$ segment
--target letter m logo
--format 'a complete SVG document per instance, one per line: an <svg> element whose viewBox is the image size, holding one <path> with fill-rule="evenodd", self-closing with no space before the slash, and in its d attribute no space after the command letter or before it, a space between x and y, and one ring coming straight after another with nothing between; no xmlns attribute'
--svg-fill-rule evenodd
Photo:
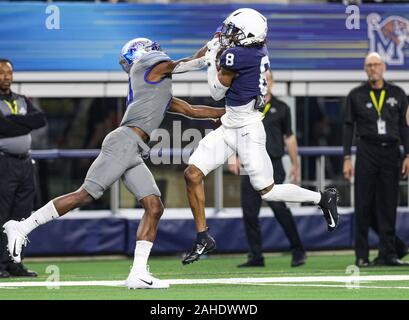
<svg viewBox="0 0 409 320"><path fill-rule="evenodd" d="M381 17L375 13L370 13L367 18L369 46L369 52L378 52L385 60L388 65L404 65L404 48L409 46L409 20L406 19L399 16L391 16L387 18L381 23Z"/></svg>

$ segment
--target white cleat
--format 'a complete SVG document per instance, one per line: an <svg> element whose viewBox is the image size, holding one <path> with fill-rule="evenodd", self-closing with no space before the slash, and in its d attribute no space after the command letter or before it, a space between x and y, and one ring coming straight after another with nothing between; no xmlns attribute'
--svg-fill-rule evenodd
<svg viewBox="0 0 409 320"><path fill-rule="evenodd" d="M27 245L27 238L25 234L19 229L19 221L11 220L3 225L3 232L6 233L8 239L8 243L7 247L10 255L14 262L19 263L21 262L21 257L22 247Z"/></svg>
<svg viewBox="0 0 409 320"><path fill-rule="evenodd" d="M132 270L125 282L125 284L128 288L129 289L164 289L169 288L169 283L166 281L158 279L152 276L150 273L146 272L138 273L133 273Z"/></svg>

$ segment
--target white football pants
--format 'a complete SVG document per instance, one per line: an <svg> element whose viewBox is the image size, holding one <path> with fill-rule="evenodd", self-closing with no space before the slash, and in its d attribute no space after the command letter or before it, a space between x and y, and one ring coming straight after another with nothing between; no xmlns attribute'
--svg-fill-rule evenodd
<svg viewBox="0 0 409 320"><path fill-rule="evenodd" d="M201 140L198 147L194 152L189 159L189 163L200 169L205 176L218 167L224 164L229 157L237 152L242 165L245 171L249 176L252 185L255 190L259 191L273 184L274 183L273 174L273 166L266 150L266 135L262 121L258 121L239 128L229 128L222 125L216 130L211 132Z"/></svg>

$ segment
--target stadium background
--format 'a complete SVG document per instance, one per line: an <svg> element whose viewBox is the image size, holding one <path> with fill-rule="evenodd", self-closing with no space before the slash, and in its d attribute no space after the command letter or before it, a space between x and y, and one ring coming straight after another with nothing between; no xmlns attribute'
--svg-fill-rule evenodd
<svg viewBox="0 0 409 320"><path fill-rule="evenodd" d="M14 91L28 95L46 112L48 128L33 133L33 146L39 180L37 207L54 197L78 188L104 136L116 126L124 111L127 80L116 61L122 44L133 37L145 36L159 41L165 51L174 59L189 56L206 42L226 15L244 4L190 3L152 4L65 2L43 3L42 2L0 2L0 19L9 22L0 25L0 55L12 60L15 66ZM381 48L403 54L403 62L388 66L387 79L396 82L409 93L409 78L407 72L409 64L409 4L369 4L360 6L360 29L348 30L344 24L348 16L345 5L303 1L303 4L278 4L264 3L250 4L269 18L268 44L272 69L276 83L272 92L290 104L299 145L303 147L301 163L302 186L313 189L335 185L341 192L342 225L333 235L327 234L325 224L317 208L294 206L297 225L307 250L352 248L353 223L352 218L353 189L342 177L340 150L341 140L341 106L348 91L366 78L362 70L363 58L370 48L370 37ZM134 236L141 210L122 184L116 184L103 198L80 211L37 229L30 236L31 242L26 252L27 256L132 253L134 248ZM163 254L182 252L189 247L194 236L193 223L185 194L183 176L184 164L154 165L147 161L161 189L166 208L152 252ZM247 251L239 204L239 179L222 168L209 176L206 183L209 224L219 244L219 252L243 252ZM204 71L175 76L174 94L196 104L223 105L210 99ZM265 251L279 251L287 249L289 243L268 208L262 208L262 228ZM409 243L408 181L401 181L398 234ZM161 125L173 134L173 121L181 121L182 128L196 127L202 130L214 128L210 122L194 121L171 115ZM383 32L390 26L381 24L389 18L398 16L407 23L387 36ZM367 17L375 12L380 18L378 32L369 30ZM59 12L59 29L47 28L47 18ZM395 47L394 32L399 33L403 42L402 48ZM372 234L371 245L376 246L376 237ZM80 153L73 149L91 149Z"/></svg>

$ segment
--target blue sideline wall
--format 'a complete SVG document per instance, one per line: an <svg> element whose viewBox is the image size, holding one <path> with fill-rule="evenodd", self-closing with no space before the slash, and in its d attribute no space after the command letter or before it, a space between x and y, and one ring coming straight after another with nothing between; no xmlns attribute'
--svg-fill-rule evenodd
<svg viewBox="0 0 409 320"><path fill-rule="evenodd" d="M243 6L243 4L130 4L122 3L114 5L106 4L66 3L13 2L0 4L0 21L8 22L0 24L0 56L12 59L16 71L120 71L118 56L120 49L125 42L136 37L147 37L158 41L166 52L174 59L190 56L210 39L216 29L231 11ZM267 43L270 55L271 66L272 70L362 70L363 60L368 51L377 51L384 55L390 70L407 70L409 66L409 4L400 4L360 5L359 10L359 26L355 24L356 29L348 29L346 6L335 4L288 5L270 4L245 4L263 13L268 19L269 29Z"/></svg>
<svg viewBox="0 0 409 320"><path fill-rule="evenodd" d="M25 251L26 256L88 255L107 254L123 254L132 255L135 247L135 235L139 220L122 217L105 217L101 218L59 219L40 227L29 234L30 242ZM317 214L311 215L299 215L293 210L300 236L307 250L353 249L353 213L342 214L340 227L332 233L326 231L326 225L322 216ZM194 240L195 235L193 219L164 219L160 221L157 237L153 249L153 253L160 254L173 254L185 252L190 248ZM212 235L216 238L219 252L246 252L248 249L241 217L225 218L212 218L207 219ZM289 249L289 244L286 237L276 219L272 215L268 217L261 217L260 221L263 237L263 246L265 251L285 251ZM409 244L409 210L399 210L397 222L397 233L405 242ZM377 238L372 231L370 237L370 245L376 248Z"/></svg>

